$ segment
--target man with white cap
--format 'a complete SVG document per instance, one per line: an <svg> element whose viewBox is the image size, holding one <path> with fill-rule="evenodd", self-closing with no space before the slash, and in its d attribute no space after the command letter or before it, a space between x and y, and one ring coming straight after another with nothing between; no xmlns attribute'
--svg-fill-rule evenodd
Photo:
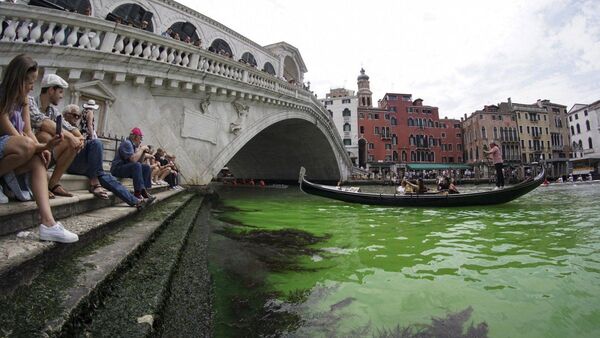
<svg viewBox="0 0 600 338"><path fill-rule="evenodd" d="M56 126L55 121L60 112L57 106L64 96L64 89L68 88L68 83L58 75L54 74L45 74L41 82L41 92L37 100L30 97L30 111L32 128L36 129L36 138L41 142L46 142L54 137L56 133ZM70 197L73 195L64 189L59 183L60 179L70 165L77 154L84 146L83 137L77 137L70 132L76 128L67 123L63 123L63 133L65 141L55 148L53 154L56 164L52 175L48 182L50 192L54 195Z"/></svg>

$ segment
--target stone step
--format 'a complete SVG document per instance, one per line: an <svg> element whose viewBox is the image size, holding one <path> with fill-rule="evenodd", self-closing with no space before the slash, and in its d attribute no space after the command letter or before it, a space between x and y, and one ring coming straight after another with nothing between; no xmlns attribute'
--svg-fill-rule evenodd
<svg viewBox="0 0 600 338"><path fill-rule="evenodd" d="M39 241L39 232L37 226L28 230L31 232L27 238L18 238L15 234L7 235L0 237L0 290L6 289L16 285L30 276L35 275L35 271L42 263L49 262L50 252L56 252L61 253L86 244L117 223L138 212L136 208L130 207L123 202L116 205L105 207L92 211L62 219L61 223L68 229L78 234L80 238L78 242L73 244L61 244L53 242ZM183 191L169 190L155 194L158 202L165 200Z"/></svg>
<svg viewBox="0 0 600 338"><path fill-rule="evenodd" d="M113 205L122 201L109 192L109 200L103 200L95 197L86 190L68 190L75 195L72 197L58 197L50 200L50 203L54 217L58 220L75 215ZM39 225L39 214L37 205L34 201L24 202L18 202L12 201L7 204L0 204L0 236L15 233ZM149 190L153 194L169 189L165 186L159 186ZM124 184L131 189L131 186ZM81 177L76 175L69 175L72 176Z"/></svg>
<svg viewBox="0 0 600 338"><path fill-rule="evenodd" d="M79 175L65 174L60 178L60 183L65 189L69 191L80 190L87 190L89 187L89 182L86 176ZM120 178L119 181L124 185L131 187L133 186L133 180L130 178ZM48 175L50 178L51 170Z"/></svg>
<svg viewBox="0 0 600 338"><path fill-rule="evenodd" d="M191 200L172 221L167 224L137 256L126 264L127 269L122 269L120 274L112 275L109 282L102 285L95 292L98 296L95 300L83 303L77 312L79 316L72 316L70 320L61 331L62 336L73 336L77 335L94 337L98 336L111 337L147 337L153 332L157 319L161 318L163 305L168 297L172 276L177 266L198 212L202 203L202 197L196 197Z"/></svg>
<svg viewBox="0 0 600 338"><path fill-rule="evenodd" d="M80 234L80 241L75 245L54 245L54 250L45 252L44 256L51 255L53 264L49 264L26 285L0 293L0 305L4 309L0 313L0 325L4 335L21 336L71 336L69 331L75 335L83 337L78 319L94 310L99 300L103 301L114 292L113 287L119 279L142 278L142 285L164 285L155 289L163 289L170 277L171 260L140 263L146 268L154 263L154 267L165 272L161 274L138 275L122 277L138 267L139 257L146 256L153 246L173 228L177 234L162 240L161 247L150 253L150 259L164 258L166 252L177 254L185 241L185 235L202 200L193 194L184 193L179 196L164 200L147 212L140 213L131 219L124 221L122 217L117 216L110 223L119 222L109 232L106 228L101 235L92 230ZM148 290L134 289L132 298L127 301L125 309L141 308L133 299L138 298L148 305L148 297L153 297L158 290ZM128 318L132 325L149 333L152 327L147 324L137 324L136 318ZM96 228L96 222L91 214L89 219L77 223L87 228ZM109 207L104 215L122 212L117 207ZM178 194L178 190L160 193L161 197ZM161 299L150 299L157 304L161 304ZM163 282L158 284L152 283L153 278ZM142 306L142 312L150 309ZM107 327L113 328L116 323Z"/></svg>

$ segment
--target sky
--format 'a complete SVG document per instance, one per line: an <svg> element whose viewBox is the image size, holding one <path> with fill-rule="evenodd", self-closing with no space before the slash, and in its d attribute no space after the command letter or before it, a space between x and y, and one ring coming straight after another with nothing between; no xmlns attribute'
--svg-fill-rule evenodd
<svg viewBox="0 0 600 338"><path fill-rule="evenodd" d="M308 69L304 79L311 82L311 90L321 98L333 88L357 89L356 80L362 66L369 77L375 103L389 92L412 94L414 99L423 98L424 104L439 107L440 117L459 118L491 104L505 102L509 96L515 103L534 103L540 98L571 107L576 103L591 103L600 99L600 0L473 0L414 0L372 0L368 1L316 0L291 1L277 0L177 0L189 7L225 25L261 45L285 41L298 48Z"/></svg>

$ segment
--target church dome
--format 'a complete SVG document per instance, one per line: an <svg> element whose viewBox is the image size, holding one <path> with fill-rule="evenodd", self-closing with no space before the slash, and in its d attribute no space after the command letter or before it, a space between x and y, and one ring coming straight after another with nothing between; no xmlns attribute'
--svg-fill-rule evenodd
<svg viewBox="0 0 600 338"><path fill-rule="evenodd" d="M357 79L358 81L365 80L369 80L369 76L365 74L365 71L362 67L360 73L360 74Z"/></svg>

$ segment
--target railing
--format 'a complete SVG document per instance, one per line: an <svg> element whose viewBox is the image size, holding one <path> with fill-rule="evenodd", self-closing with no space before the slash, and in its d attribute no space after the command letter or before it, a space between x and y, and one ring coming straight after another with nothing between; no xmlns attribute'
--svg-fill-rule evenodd
<svg viewBox="0 0 600 338"><path fill-rule="evenodd" d="M288 83L269 74L227 58L191 45L152 33L97 18L45 8L41 8L23 5L0 3L0 21L7 24L7 28L0 27L0 42L21 43L32 45L52 46L99 52L129 57L177 66L192 70L215 75L273 91L291 98L311 102L312 94L298 85ZM190 78L191 83L196 79Z"/></svg>

